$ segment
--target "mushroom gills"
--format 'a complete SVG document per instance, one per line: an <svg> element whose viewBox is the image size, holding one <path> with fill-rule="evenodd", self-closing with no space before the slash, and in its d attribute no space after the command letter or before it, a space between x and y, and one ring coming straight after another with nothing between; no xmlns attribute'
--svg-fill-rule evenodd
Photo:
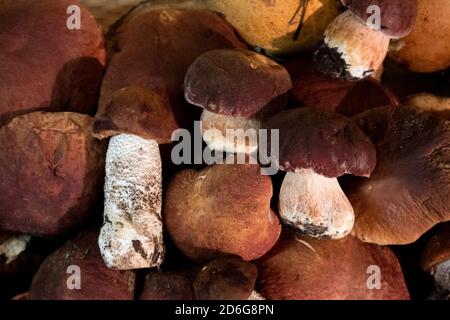
<svg viewBox="0 0 450 320"><path fill-rule="evenodd" d="M154 140L147 140L135 135L125 134L120 134L110 138L106 159L105 169L106 173L104 189L105 198L104 207L104 223L100 231L99 244L101 254L107 266L116 269L125 270L142 268L159 267L164 259L163 227L161 217L162 193L162 174L160 153L158 143Z"/></svg>
<svg viewBox="0 0 450 320"><path fill-rule="evenodd" d="M346 236L352 230L355 218L352 206L339 185L337 178L328 178L318 174L310 169L302 169L295 172L288 172L283 181L281 188L279 202L279 209L281 218L283 222L294 229L313 237L320 238L340 239Z"/></svg>

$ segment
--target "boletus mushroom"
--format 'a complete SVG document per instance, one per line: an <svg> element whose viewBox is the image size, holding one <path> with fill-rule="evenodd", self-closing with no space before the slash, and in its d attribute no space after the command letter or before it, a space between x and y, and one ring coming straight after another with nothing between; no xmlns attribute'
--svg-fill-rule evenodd
<svg viewBox="0 0 450 320"><path fill-rule="evenodd" d="M165 197L163 216L165 225L169 234L178 248L189 258L201 262L205 262L216 256L219 252L237 255L248 261L262 256L275 244L279 236L281 227L277 217L270 209L270 200L272 196L272 188L271 179L267 176L261 175L259 165L248 165L215 165L204 169L200 171L184 170L175 175L170 182Z"/></svg>
<svg viewBox="0 0 450 320"><path fill-rule="evenodd" d="M102 184L105 150L105 146L91 135L93 119L89 116L75 113L57 113L35 112L14 118L0 129L0 144L2 148L0 155L0 228L4 230L40 236L53 236L62 234L69 229L78 225L86 219L99 194L98 186Z"/></svg>
<svg viewBox="0 0 450 320"><path fill-rule="evenodd" d="M81 233L75 238L67 242L50 255L43 263L33 279L28 298L30 300L133 300L135 281L135 274L130 271L120 271L108 269L104 264L101 257L97 243L98 233L96 230L88 230Z"/></svg>
<svg viewBox="0 0 450 320"><path fill-rule="evenodd" d="M429 112L424 112L408 106L393 107L380 107L365 112L355 117L354 121L372 141L377 151L377 165L371 177L367 179L351 178L345 183L345 190L357 216L353 233L363 241L384 245L393 244L408 244L414 242L423 234L436 224L450 219L450 122Z"/></svg>
<svg viewBox="0 0 450 320"><path fill-rule="evenodd" d="M265 124L265 128L279 130L279 155L276 163L280 169L288 172L284 179L280 190L278 207L280 216L283 222L294 229L315 237L330 238L342 238L350 232L354 223L354 213L351 205L341 188L337 178L345 174L368 177L374 169L376 161L375 149L369 139L349 118L332 112L316 108L304 107L281 112L270 119Z"/></svg>
<svg viewBox="0 0 450 320"><path fill-rule="evenodd" d="M184 84L186 101L203 108L203 112L201 117L203 137L210 149L234 153L245 153L250 154L257 149L257 136L251 141L247 141L244 136L239 136L239 132L230 135L229 130L240 130L243 135L248 134L247 130L255 130L255 136L260 128L262 118L281 110L285 107L287 100L286 92L291 89L292 83L288 72L279 64L261 54L251 51L239 49L222 49L207 52L198 57L189 68L186 75ZM214 130L218 130L221 134L214 134Z"/></svg>
<svg viewBox="0 0 450 320"><path fill-rule="evenodd" d="M0 125L16 115L38 110L57 111L72 111L85 113L93 111L97 104L99 89L103 73L103 66L105 62L105 52L102 33L94 18L86 8L77 0L44 0L31 3L25 0L1 1L0 6L0 90ZM81 29L69 29L72 20L71 15L67 13L70 8L76 6L79 10Z"/></svg>
<svg viewBox="0 0 450 320"><path fill-rule="evenodd" d="M304 236L295 236L287 233L282 235L276 246L264 257L255 261L258 269L258 278L256 288L263 296L270 300L396 300L404 300L409 299L409 295L400 265L394 253L388 248L364 243L352 236L337 240L319 240Z"/></svg>

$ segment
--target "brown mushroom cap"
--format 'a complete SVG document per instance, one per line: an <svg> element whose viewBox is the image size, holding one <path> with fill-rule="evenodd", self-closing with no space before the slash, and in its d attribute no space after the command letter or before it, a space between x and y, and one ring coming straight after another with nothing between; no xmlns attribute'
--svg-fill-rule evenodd
<svg viewBox="0 0 450 320"><path fill-rule="evenodd" d="M306 107L283 111L279 113L267 121L264 126L269 129L279 129L279 154L278 165L282 170L292 172L301 169L313 169L316 173L329 178L335 178L347 174L366 177L370 175L375 167L376 159L375 149L370 141L357 126L344 116L328 111L316 108Z"/></svg>
<svg viewBox="0 0 450 320"><path fill-rule="evenodd" d="M122 133L134 134L143 138L155 140L159 143L170 143L173 131L179 128L170 109L170 103L168 97L160 94L137 87L127 87L113 93L108 104L99 107L93 127L93 132L96 137L105 138L115 134Z"/></svg>
<svg viewBox="0 0 450 320"><path fill-rule="evenodd" d="M199 300L246 300L251 294L254 288L257 276L257 269L253 264L245 261L237 257L231 256L225 256L212 261L205 265L197 275L193 284L196 297Z"/></svg>
<svg viewBox="0 0 450 320"><path fill-rule="evenodd" d="M194 300L194 293L192 285L195 277L193 270L186 270L162 272L156 270L151 272L145 277L144 287L139 299L142 300Z"/></svg>
<svg viewBox="0 0 450 320"><path fill-rule="evenodd" d="M374 13L368 10L369 6L374 5L378 6L381 10L381 18L380 16L381 27L380 31L392 38L401 38L407 36L413 28L416 21L418 8L418 0L341 0L344 5L346 6L363 20L367 21Z"/></svg>
<svg viewBox="0 0 450 320"><path fill-rule="evenodd" d="M217 13L205 10L188 10L171 8L161 9L155 9L150 6L142 6L135 9L115 25L109 32L109 50L110 58L102 86L99 107L102 111L110 102L112 93L123 88L133 86L142 88L168 97L170 104L167 108L173 112L181 127L192 115L192 109L188 108L184 98L183 85L185 75L187 70L194 60L204 52L214 49L236 47L247 48L237 37L232 27Z"/></svg>
<svg viewBox="0 0 450 320"><path fill-rule="evenodd" d="M69 241L54 252L44 261L33 280L29 294L29 300L133 300L135 277L133 272L108 269L104 264L97 246L98 232L91 230L83 232L74 239ZM70 266L76 266L80 268L81 288L72 290L67 285L72 282L68 278L76 274L68 272Z"/></svg>
<svg viewBox="0 0 450 320"><path fill-rule="evenodd" d="M435 96L435 95L427 93L423 93L407 97L405 104L415 107L421 110L426 111L432 112L440 116L450 120L450 97Z"/></svg>
<svg viewBox="0 0 450 320"><path fill-rule="evenodd" d="M436 232L428 242L426 246L423 251L421 258L421 265L422 269L429 272L433 272L434 268L439 264L450 260L450 223L445 223L437 227Z"/></svg>
<svg viewBox="0 0 450 320"><path fill-rule="evenodd" d="M197 58L187 71L184 84L186 100L192 104L199 106L211 112L226 115L245 117L252 117L273 100L282 95L292 88L292 82L286 69L274 61L256 52L245 50L222 49L209 51Z"/></svg>
<svg viewBox="0 0 450 320"><path fill-rule="evenodd" d="M274 248L264 257L256 261L258 271L257 290L268 299L323 300L340 300L347 299L351 300L390 299L410 299L398 260L389 248L366 244L351 236L338 240L318 240L306 237L295 237L289 234L284 234ZM380 267L381 277L381 289L368 289L368 281L371 274L369 270L370 265Z"/></svg>
<svg viewBox="0 0 450 320"><path fill-rule="evenodd" d="M270 200L272 196L272 185L269 177L261 175L259 165L215 165L200 171L186 170L182 171L173 177L169 185L166 193L163 211L163 217L167 230L177 246L187 257L199 261L206 261L215 256L217 252L235 254L246 260L252 260L265 254L275 243L278 239L281 227L277 216L270 210Z"/></svg>
<svg viewBox="0 0 450 320"><path fill-rule="evenodd" d="M14 118L7 124L0 128L0 144L2 148L0 155L0 229L36 235L57 235L78 224L87 217L89 209L97 198L102 181L105 151L104 144L91 136L92 117L74 113L54 113L36 112Z"/></svg>
<svg viewBox="0 0 450 320"><path fill-rule="evenodd" d="M16 115L39 109L85 112L91 111L97 105L98 91L101 81L105 56L102 33L89 11L76 0L45 0L37 1L32 4L28 0L0 1L0 94L2 98L0 104L0 124ZM81 10L82 28L78 30L69 30L66 24L69 17L66 9L71 5L78 5Z"/></svg>
<svg viewBox="0 0 450 320"><path fill-rule="evenodd" d="M405 244L412 243L433 226L439 222L450 220L450 173L449 169L450 155L450 122L429 113L419 111L412 107L403 106L395 108L383 107L373 109L355 117L354 121L371 139L377 150L377 165L370 179L351 179L344 188L354 208L356 217L354 232L361 240L379 244Z"/></svg>

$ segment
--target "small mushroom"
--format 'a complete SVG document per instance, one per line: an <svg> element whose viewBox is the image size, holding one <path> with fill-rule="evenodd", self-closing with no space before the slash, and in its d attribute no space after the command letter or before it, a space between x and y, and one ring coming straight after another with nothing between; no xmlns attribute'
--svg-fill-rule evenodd
<svg viewBox="0 0 450 320"><path fill-rule="evenodd" d="M145 277L144 287L139 299L142 300L194 300L193 282L195 277L195 272L191 269L185 269L187 270L168 271L162 272L157 270L153 270Z"/></svg>
<svg viewBox="0 0 450 320"><path fill-rule="evenodd" d="M255 261L258 271L258 278L256 288L263 296L270 300L409 300L409 295L399 262L393 252L387 247L381 247L364 243L352 236L337 240L319 240L304 236L294 236L285 232L275 247L264 257Z"/></svg>
<svg viewBox="0 0 450 320"><path fill-rule="evenodd" d="M436 288L432 295L432 298L439 299L444 298L448 300L450 299L450 224L446 223L439 226L438 227L435 233L429 241L424 249L421 259L421 265L422 269L430 273L434 279Z"/></svg>
<svg viewBox="0 0 450 320"><path fill-rule="evenodd" d="M342 0L342 3L364 21L368 21L374 12L370 6L377 6L380 10L380 23L381 23L379 31L394 39L402 38L408 35L414 27L416 21L418 8L418 0Z"/></svg>
<svg viewBox="0 0 450 320"><path fill-rule="evenodd" d="M383 245L394 244L408 244L416 241L419 237L436 224L450 219L450 173L449 169L450 157L450 122L427 112L423 112L407 106L393 107L381 107L370 110L355 117L354 121L371 139L377 151L377 165L370 179L350 178L345 184L345 190L353 206L356 216L354 234L364 241Z"/></svg>
<svg viewBox="0 0 450 320"><path fill-rule="evenodd" d="M407 98L405 104L412 106L424 111L436 113L438 115L450 120L450 97L442 97L427 93L422 93L420 94L414 95Z"/></svg>
<svg viewBox="0 0 450 320"><path fill-rule="evenodd" d="M371 142L351 120L343 116L321 109L305 107L284 111L269 119L265 127L279 130L279 150L278 167L287 172L282 184L279 197L279 213L284 223L299 231L315 237L338 239L343 237L351 231L354 221L354 213L351 205L341 188L337 178L345 174L350 174L366 177L370 176L375 166L376 159L375 150Z"/></svg>
<svg viewBox="0 0 450 320"><path fill-rule="evenodd" d="M72 111L85 113L92 112L97 105L98 93L103 73L103 66L105 62L105 51L102 32L91 13L77 0L43 0L31 3L27 0L1 1L0 8L0 85L0 124L4 123L13 117L17 115L38 110L55 111ZM67 13L69 7L74 5L80 8L81 21L82 27L78 30L69 30L67 24L69 17Z"/></svg>
<svg viewBox="0 0 450 320"><path fill-rule="evenodd" d="M340 79L349 80L356 80L364 78L373 74L376 70L380 68L387 54L389 45L390 38L381 32L370 28L353 13L349 10L337 17L326 29L323 40L318 48L315 52L315 57L317 69L326 74Z"/></svg>
<svg viewBox="0 0 450 320"><path fill-rule="evenodd" d="M272 188L271 179L267 176L261 175L259 165L214 165L197 172L193 170L184 170L175 175L170 182L165 197L163 216L167 230L177 247L190 259L203 262L215 257L219 252L237 255L248 261L262 256L275 244L279 236L281 227L277 217L270 209L270 200L272 196Z"/></svg>
<svg viewBox="0 0 450 320"><path fill-rule="evenodd" d="M98 186L102 184L102 174L104 163L105 145L92 137L91 132L93 120L90 116L73 113L57 113L35 112L16 117L0 129L0 144L2 148L0 155L0 228L4 230L40 236L53 236L62 234L81 223L88 217L90 210L99 196Z"/></svg>
<svg viewBox="0 0 450 320"><path fill-rule="evenodd" d="M198 273L193 283L195 295L198 300L248 300L253 293L252 300L259 295L254 290L257 274L257 269L253 264L234 256L225 256L212 261L205 265Z"/></svg>
<svg viewBox="0 0 450 320"><path fill-rule="evenodd" d="M168 98L163 95L137 87L128 87L117 91L111 97L110 103L99 108L93 130L95 136L99 138L106 138L111 136L106 157L104 195L105 193L104 214L104 224L100 232L99 243L101 253L108 267L122 270L155 267L160 265L164 259L163 227L161 219L162 185L162 170L159 143L169 143L172 132L178 127L172 113L168 108Z"/></svg>
<svg viewBox="0 0 450 320"><path fill-rule="evenodd" d="M256 115L265 110L265 117L269 113L273 113L285 107L286 99L278 99L293 87L289 74L283 67L265 56L251 51L234 49L210 50L197 58L188 70L185 79L185 97L188 102L204 109L201 117L203 137L211 149L235 153L251 153L257 149L257 140L248 142L245 138L241 139L234 139L234 135L226 134L229 129L241 129L244 135L249 129L259 130L261 118ZM219 137L207 133L212 129L218 130L222 133Z"/></svg>
<svg viewBox="0 0 450 320"><path fill-rule="evenodd" d="M48 257L47 257L34 277L29 293L28 300L132 300L134 295L135 273L128 271L119 271L108 269L104 264L100 255L97 243L98 233L96 230L89 230L81 233L74 239L70 240L59 248Z"/></svg>

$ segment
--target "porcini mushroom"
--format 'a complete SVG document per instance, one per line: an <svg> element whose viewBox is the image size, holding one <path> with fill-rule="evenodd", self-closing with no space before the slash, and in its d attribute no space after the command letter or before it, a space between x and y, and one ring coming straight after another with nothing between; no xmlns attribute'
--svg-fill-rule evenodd
<svg viewBox="0 0 450 320"><path fill-rule="evenodd" d="M201 117L202 123L203 138L211 149L235 153L251 153L257 149L257 137L251 141L247 141L244 136L236 140L234 135L227 134L227 130L234 129L241 129L244 135L250 129L259 130L261 118L257 114L263 110L266 115L285 108L286 99L282 97L292 86L289 74L281 65L262 55L248 50L226 49L209 51L198 57L188 69L185 79L185 98L190 103L203 108L203 112ZM211 129L219 130L222 134L218 136L208 134Z"/></svg>
<svg viewBox="0 0 450 320"><path fill-rule="evenodd" d="M376 160L375 150L371 142L351 120L343 116L322 109L305 107L284 111L269 119L265 124L266 128L279 130L279 156L277 164L280 169L288 172L283 181L279 197L279 214L284 223L311 236L337 239L345 236L351 231L354 221L353 209L341 188L336 178L346 174L368 177L374 169Z"/></svg>
<svg viewBox="0 0 450 320"><path fill-rule="evenodd" d="M380 107L365 112L355 117L354 121L371 139L377 150L377 165L370 179L349 178L345 185L345 190L353 206L356 216L354 234L364 241L383 245L394 244L408 244L416 241L419 237L436 224L450 219L450 174L449 170L450 154L450 122L427 112L423 112L408 106L393 107Z"/></svg>
<svg viewBox="0 0 450 320"><path fill-rule="evenodd" d="M184 170L175 175L170 182L165 197L163 216L165 225L169 234L178 248L188 257L197 261L207 261L216 256L218 252L233 254L241 257L245 260L252 260L265 254L277 241L281 228L277 216L270 210L270 200L272 196L272 186L270 178L261 174L259 165L214 165L198 172L191 170Z"/></svg>
<svg viewBox="0 0 450 320"><path fill-rule="evenodd" d="M43 263L34 277L29 293L29 300L133 300L135 281L135 274L130 271L119 271L108 269L104 264L100 255L97 243L98 232L95 230L89 230L81 233L75 238L67 242L50 255Z"/></svg>
<svg viewBox="0 0 450 320"><path fill-rule="evenodd" d="M435 233L429 241L424 249L421 259L421 265L422 269L432 274L435 282L435 292L433 292L432 298L440 299L441 298L450 299L450 223L446 223L438 227Z"/></svg>
<svg viewBox="0 0 450 320"><path fill-rule="evenodd" d="M103 66L105 62L105 52L102 33L94 18L86 8L77 0L44 0L31 3L26 0L1 1L0 6L0 76L0 124L17 115L38 110L59 111L91 112L96 106L98 98L98 93L103 73ZM75 6L80 9L81 29L69 29L68 24L71 16L67 13L71 6Z"/></svg>
<svg viewBox="0 0 450 320"><path fill-rule="evenodd" d="M91 135L93 121L91 117L75 113L57 113L35 112L14 118L0 129L0 144L2 148L0 155L0 229L39 236L52 236L59 235L78 225L86 219L90 210L99 196L98 187L102 182L105 151L105 146Z"/></svg>
<svg viewBox="0 0 450 320"><path fill-rule="evenodd" d="M285 232L275 247L264 257L255 261L258 269L258 277L256 289L269 300L373 300L409 300L409 295L400 265L393 252L387 247L381 247L364 243L352 236L337 240L319 240L304 236L294 236Z"/></svg>
<svg viewBox="0 0 450 320"><path fill-rule="evenodd" d="M348 10L333 20L327 28L324 34L323 40L315 52L315 57L317 69L326 74L338 78L348 80L356 80L364 78L370 75L381 66L387 54L390 40L388 36L376 30L372 29L352 12Z"/></svg>
<svg viewBox="0 0 450 320"><path fill-rule="evenodd" d="M158 266L163 262L164 256L163 230L161 218L162 186L162 172L159 143L169 143L172 132L178 127L169 107L168 98L160 94L137 87L122 88L113 94L109 104L101 106L96 116L93 131L95 136L102 139L110 137L106 159L104 192L105 196L104 211L104 224L100 232L99 243L101 253L108 267L125 270Z"/></svg>

